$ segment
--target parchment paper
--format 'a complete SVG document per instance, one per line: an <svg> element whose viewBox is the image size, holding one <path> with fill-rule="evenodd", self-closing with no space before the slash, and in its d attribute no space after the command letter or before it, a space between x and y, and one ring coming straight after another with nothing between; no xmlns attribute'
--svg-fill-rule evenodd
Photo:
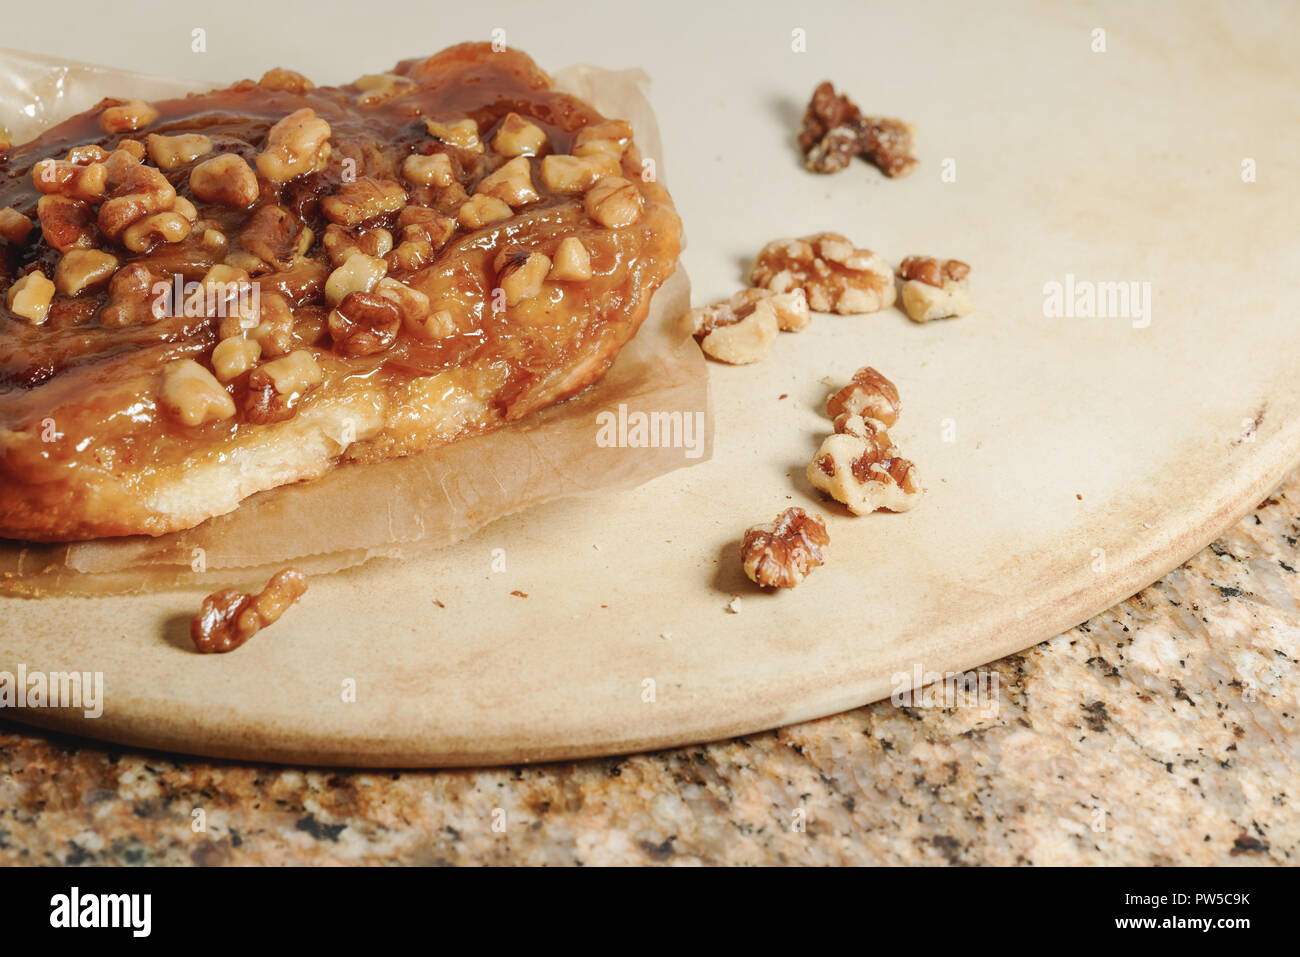
<svg viewBox="0 0 1300 957"><path fill-rule="evenodd" d="M634 487L671 470L709 460L712 450L712 426L704 357L674 321L690 304L689 280L680 268L652 299L650 315L603 380L578 396L497 431L409 457L372 465L344 465L318 480L252 495L235 511L187 531L156 538L142 536L53 545L0 541L0 593L37 596L123 593L194 584L221 585L260 585L274 570L291 563L310 575L340 570L378 556L407 557L459 541L500 516L559 497ZM0 117L17 143L109 96L176 97L197 89L184 82L0 49ZM629 120L643 155L654 158L661 181L663 167L657 123L643 91L649 80L642 71L573 66L555 75L557 87L589 101L604 115ZM605 447L597 442L601 412L618 416L677 412L704 423L698 447Z"/></svg>

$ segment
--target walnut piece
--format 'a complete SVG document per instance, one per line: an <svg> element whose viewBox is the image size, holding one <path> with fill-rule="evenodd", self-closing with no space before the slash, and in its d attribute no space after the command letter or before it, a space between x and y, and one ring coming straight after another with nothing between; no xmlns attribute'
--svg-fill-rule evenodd
<svg viewBox="0 0 1300 957"><path fill-rule="evenodd" d="M774 523L752 527L746 531L740 550L744 570L747 576L758 585L771 588L791 588L801 583L815 567L825 564L824 549L830 541L823 519L816 515L808 515L802 508L792 507L782 512Z"/></svg>
<svg viewBox="0 0 1300 957"><path fill-rule="evenodd" d="M95 244L95 211L89 204L55 195L43 195L37 203L37 216L40 223L42 236L50 246L62 253L75 248L92 248Z"/></svg>
<svg viewBox="0 0 1300 957"><path fill-rule="evenodd" d="M802 288L810 309L821 312L833 311L842 314L870 313L886 308L894 302L896 294L892 270L881 257L869 250L856 248L846 237L833 233L821 233L802 239L782 239L768 243L759 253L750 275L752 284L781 294Z"/></svg>
<svg viewBox="0 0 1300 957"><path fill-rule="evenodd" d="M896 423L901 412L901 401L896 387L893 383L872 367L863 367L855 372L849 384L829 398L827 404L827 414L834 421L845 415L855 415L876 420L888 427Z"/></svg>
<svg viewBox="0 0 1300 957"><path fill-rule="evenodd" d="M834 420L835 434L826 438L805 471L812 485L848 507L851 512L860 515L883 509L895 512L905 511L915 506L923 493L915 465L900 455L885 429L897 421L901 406L896 387L875 369L866 366L856 372L851 383L828 401L828 413Z"/></svg>
<svg viewBox="0 0 1300 957"><path fill-rule="evenodd" d="M711 306L690 310L681 319L687 332L696 337L707 356L732 364L748 364L765 358L771 351L779 331L797 331L806 327L811 319L802 289L780 294L763 289L750 288L738 292L729 299Z"/></svg>
<svg viewBox="0 0 1300 957"><path fill-rule="evenodd" d="M923 493L914 463L901 457L881 422L851 415L837 420L837 428L843 430L826 438L806 470L806 476L812 485L848 507L854 514L861 515L880 510L903 512L915 506Z"/></svg>
<svg viewBox="0 0 1300 957"><path fill-rule="evenodd" d="M375 292L356 291L348 294L328 316L328 327L337 353L347 356L367 356L385 352L395 343L401 326L401 313L394 301Z"/></svg>
<svg viewBox="0 0 1300 957"><path fill-rule="evenodd" d="M494 197L513 207L520 207L539 200L540 196L532 184L530 163L527 156L517 156L481 180L475 190L476 195Z"/></svg>
<svg viewBox="0 0 1300 957"><path fill-rule="evenodd" d="M926 256L907 256L900 265L898 274L902 282L901 297L904 310L913 321L920 322L964 316L973 311L974 307L968 293L967 277L970 271L970 266L959 260L940 260Z"/></svg>
<svg viewBox="0 0 1300 957"><path fill-rule="evenodd" d="M160 112L147 102L137 99L124 102L117 101L115 105L108 107L101 112L99 120L101 128L109 134L139 130L158 119Z"/></svg>
<svg viewBox="0 0 1300 957"><path fill-rule="evenodd" d="M526 299L532 299L539 295L552 266L550 258L543 254L520 247L506 246L496 257L494 265L498 272L497 284L504 294L506 306L514 306Z"/></svg>
<svg viewBox="0 0 1300 957"><path fill-rule="evenodd" d="M805 165L811 172L824 173L837 172L847 167L854 156L862 156L877 165L885 175L892 178L909 174L915 167L918 160L911 154L914 131L910 125L896 119L867 116L845 95L837 94L831 82L823 82L816 88L805 112L798 143L805 156Z"/></svg>
<svg viewBox="0 0 1300 957"><path fill-rule="evenodd" d="M100 250L74 249L64 254L56 267L54 280L58 294L66 296L76 296L85 289L96 287L108 282L117 270L118 260L111 254Z"/></svg>
<svg viewBox="0 0 1300 957"><path fill-rule="evenodd" d="M197 426L206 422L233 417L236 411L234 401L212 372L190 359L178 359L170 362L164 367L162 384L158 395L159 403L187 426Z"/></svg>
<svg viewBox="0 0 1300 957"><path fill-rule="evenodd" d="M234 153L225 153L199 163L191 171L189 180L191 189L195 196L204 201L239 209L248 208L259 196L259 187L256 174L243 158Z"/></svg>
<svg viewBox="0 0 1300 957"><path fill-rule="evenodd" d="M213 147L212 141L207 135L191 133L173 136L154 134L149 134L146 138L147 149L150 157L159 168L169 171L187 164L212 151Z"/></svg>
<svg viewBox="0 0 1300 957"><path fill-rule="evenodd" d="M16 315L28 320L33 326L45 323L57 286L38 269L23 276L11 285L6 294L5 301L6 307Z"/></svg>
<svg viewBox="0 0 1300 957"><path fill-rule="evenodd" d="M280 68L273 68L265 73L257 84L264 89L285 91L300 95L315 88L314 84L308 78L297 72Z"/></svg>
<svg viewBox="0 0 1300 957"><path fill-rule="evenodd" d="M583 281L591 279L593 275L590 254L578 237L566 237L561 242L556 252L553 265L548 276L549 279L563 281Z"/></svg>
<svg viewBox="0 0 1300 957"><path fill-rule="evenodd" d="M310 108L302 108L287 115L272 126L268 132L264 150L256 159L259 174L274 183L283 183L307 173L324 168L331 152L328 140L331 134L331 127Z"/></svg>
<svg viewBox="0 0 1300 957"><path fill-rule="evenodd" d="M257 632L278 620L307 590L307 578L295 568L286 568L274 575L259 593L252 595L233 589L224 589L207 596L203 601L199 615L191 623L191 636L197 650L202 653L225 653L238 648Z"/></svg>
<svg viewBox="0 0 1300 957"><path fill-rule="evenodd" d="M9 243L16 245L24 243L34 228L34 224L31 219L11 207L2 207L0 211L0 238Z"/></svg>
<svg viewBox="0 0 1300 957"><path fill-rule="evenodd" d="M584 207L588 216L606 228L621 228L636 222L644 209L644 199L633 183L620 176L606 176L594 184L584 196Z"/></svg>
<svg viewBox="0 0 1300 957"><path fill-rule="evenodd" d="M406 205L407 195L405 190L396 182L379 180L369 177L362 177L352 182L343 184L335 195L327 196L321 200L321 211L333 223L348 227L356 227L367 221L399 211Z"/></svg>

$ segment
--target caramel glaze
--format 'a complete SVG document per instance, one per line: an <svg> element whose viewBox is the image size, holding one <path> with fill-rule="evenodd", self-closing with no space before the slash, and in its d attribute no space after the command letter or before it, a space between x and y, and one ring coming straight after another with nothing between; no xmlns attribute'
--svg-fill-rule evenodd
<svg viewBox="0 0 1300 957"><path fill-rule="evenodd" d="M675 270L681 227L665 189L642 181L640 157L633 143L623 157L624 175L642 190L646 211L632 226L606 230L585 215L581 195L550 194L537 177L539 158L529 161L541 200L516 210L512 219L474 231L459 229L433 262L413 274L390 273L453 313L458 332L443 339L420 340L403 332L389 352L351 359L334 354L324 320L323 282L332 267L319 239L327 225L319 201L340 187L344 158L356 162L355 175L402 182L411 202L434 206L430 188L403 183L400 164L411 153L449 152L460 182L471 195L478 180L505 161L489 145L504 116L515 111L543 128L550 142L540 153L569 153L578 130L602 119L589 105L550 88L550 80L525 54L493 51L485 44L463 44L424 60L405 60L392 71L417 83L410 93L373 105L358 106L358 87L317 88L298 94L243 81L225 90L154 103L160 118L134 134L106 135L97 122L102 103L0 157L0 207L11 206L37 221L32 165L89 142L112 150L121 139L199 131L214 140L213 152L164 174L198 208L200 220L216 220L235 250L241 227L260 206L280 203L314 231L314 245L287 269L256 276L264 288L283 292L294 306L296 347L311 349L326 379L300 406L362 391L386 420L381 431L349 447L343 458L370 461L406 454L487 430L568 397L599 378L645 317L652 292ZM41 238L39 226L23 245L0 244L0 536L48 541L134 533L159 534L197 523L151 512L142 502L173 471L223 455L250 430L275 427L245 421L246 375L230 385L239 411L235 418L187 428L155 404L160 368L172 358L192 357L204 364L217 339L215 318L171 316L149 324L110 329L96 320L107 290L56 297L44 324L34 326L3 307L3 291L36 267L52 277L60 255ZM305 105L330 124L332 154L327 168L278 186L259 177L261 195L250 210L233 210L201 202L188 189L191 167L222 152L239 153L253 166L272 124ZM547 283L542 296L496 313L491 307L496 253L509 244L552 255L565 236L578 236L590 252L594 276L583 283ZM412 381L456 369L462 385L483 394L489 413L453 430L413 408L396 409ZM158 278L197 281L225 254L212 254L193 236L137 256L104 241L124 265L143 260ZM477 122L484 151L476 155L446 147L427 133L424 117L446 122L469 117ZM369 220L363 226L392 226L396 213Z"/></svg>

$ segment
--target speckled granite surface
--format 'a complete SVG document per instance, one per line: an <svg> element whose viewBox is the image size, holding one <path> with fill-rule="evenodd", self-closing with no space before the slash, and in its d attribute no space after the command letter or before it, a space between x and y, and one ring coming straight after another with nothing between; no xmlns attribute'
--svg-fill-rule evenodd
<svg viewBox="0 0 1300 957"><path fill-rule="evenodd" d="M1122 604L1070 632L985 668L999 677L997 714L974 709L898 708L885 701L841 715L729 742L628 758L487 771L338 773L169 758L31 734L11 722L0 724L0 863L487 863L572 864L651 863L1218 864L1300 864L1300 472L1251 515L1180 569Z"/></svg>

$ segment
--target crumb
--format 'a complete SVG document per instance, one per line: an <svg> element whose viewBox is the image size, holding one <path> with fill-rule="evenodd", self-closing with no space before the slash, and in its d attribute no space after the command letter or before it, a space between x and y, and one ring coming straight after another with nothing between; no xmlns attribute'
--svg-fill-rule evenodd
<svg viewBox="0 0 1300 957"><path fill-rule="evenodd" d="M522 598L527 598L528 594L524 592L517 590L512 590L509 594Z"/></svg>
<svg viewBox="0 0 1300 957"><path fill-rule="evenodd" d="M741 611L741 598L734 595L726 607L727 611L732 614L739 614Z"/></svg>
<svg viewBox="0 0 1300 957"><path fill-rule="evenodd" d="M788 398L788 393L784 393L779 396L778 397L778 401Z"/></svg>
<svg viewBox="0 0 1300 957"><path fill-rule="evenodd" d="M435 599L434 603L437 607L445 609L445 604L439 600Z"/></svg>

